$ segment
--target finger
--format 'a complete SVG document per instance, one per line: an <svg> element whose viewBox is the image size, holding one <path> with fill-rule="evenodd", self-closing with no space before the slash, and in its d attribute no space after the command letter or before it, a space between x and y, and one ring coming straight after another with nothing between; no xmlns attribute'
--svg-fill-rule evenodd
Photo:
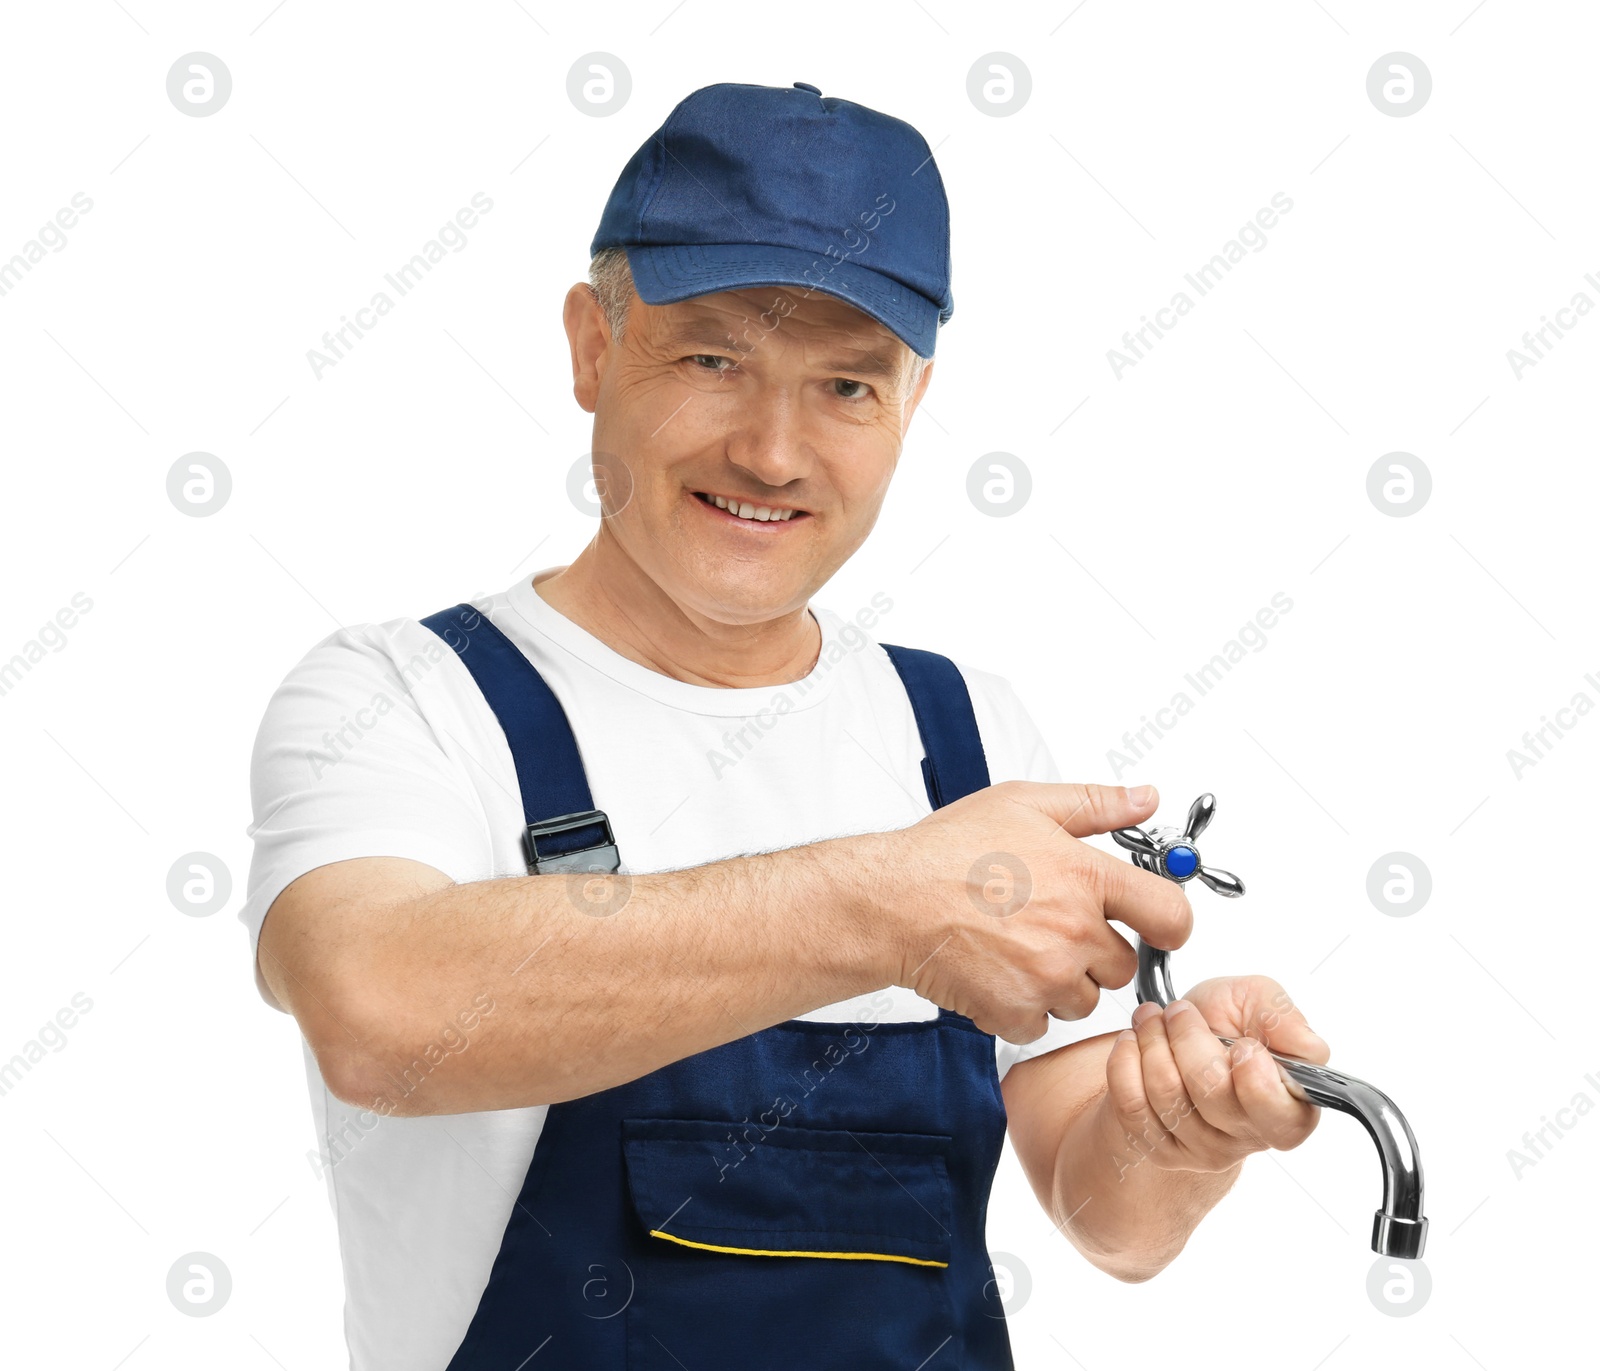
<svg viewBox="0 0 1600 1371"><path fill-rule="evenodd" d="M1192 1104L1188 1099L1167 1039L1163 1014L1159 1005L1147 1002L1138 1006L1133 1012L1132 1021L1141 1058L1141 1069L1145 1093L1152 1111L1167 1132L1176 1132L1185 1114L1192 1111Z"/></svg>
<svg viewBox="0 0 1600 1371"><path fill-rule="evenodd" d="M1002 1020L990 1020L988 1014L975 1009L971 1016L975 1025L981 1032L992 1035L1014 1045L1027 1045L1042 1037L1049 1027L1048 1016L1038 1015Z"/></svg>
<svg viewBox="0 0 1600 1371"><path fill-rule="evenodd" d="M1167 1006L1164 1015L1168 1044L1188 1096L1204 1120L1219 1131L1232 1137L1240 1135L1249 1127L1245 1112L1235 1093L1232 1077L1233 1063L1227 1050L1195 1007L1186 999L1177 999Z"/></svg>
<svg viewBox="0 0 1600 1371"><path fill-rule="evenodd" d="M1127 1163L1135 1164L1169 1137L1168 1133L1154 1117L1145 1092L1140 1050L1136 1033L1125 1029L1113 1044L1107 1062L1107 1079L1108 1095L1116 1122L1127 1140L1129 1149ZM1126 1168L1119 1162L1119 1177Z"/></svg>
<svg viewBox="0 0 1600 1371"><path fill-rule="evenodd" d="M1182 947L1191 933L1193 920L1192 908L1181 886L1096 849L1090 849L1092 870L1097 878L1104 916L1128 926L1153 947L1169 951Z"/></svg>
<svg viewBox="0 0 1600 1371"><path fill-rule="evenodd" d="M1171 1047L1165 1017L1160 1006L1147 1002L1134 1010L1133 1023L1140 1050L1145 1093L1156 1118L1169 1134L1173 1134L1186 1149L1199 1149L1225 1141L1199 1113L1188 1093Z"/></svg>
<svg viewBox="0 0 1600 1371"><path fill-rule="evenodd" d="M1154 814L1159 798L1154 786L1139 786L1130 791L1127 787L1016 781L1013 786L1018 798L1047 814L1072 836L1079 838L1137 824Z"/></svg>
<svg viewBox="0 0 1600 1371"><path fill-rule="evenodd" d="M1271 1147L1283 1150L1299 1146L1316 1126L1320 1111L1314 1106L1292 1096L1268 1050L1251 1038L1239 1038L1230 1050L1235 1096L1251 1131Z"/></svg>
<svg viewBox="0 0 1600 1371"><path fill-rule="evenodd" d="M1303 1013L1279 983L1265 975L1234 978L1230 990L1240 1011L1238 1019L1242 1032L1223 1029L1230 1036L1251 1036L1272 1050L1319 1064L1327 1063L1330 1054L1328 1044L1310 1028Z"/></svg>
<svg viewBox="0 0 1600 1371"><path fill-rule="evenodd" d="M1096 936L1087 963L1088 974L1101 987L1114 989L1126 987L1136 975L1138 962L1137 954L1131 945L1107 925L1101 925L1106 937Z"/></svg>
<svg viewBox="0 0 1600 1371"><path fill-rule="evenodd" d="M1066 989L1065 997L1048 1010L1049 1016L1066 1021L1076 1021L1086 1017L1097 1007L1101 991L1101 985L1095 976L1079 963L1079 974Z"/></svg>
<svg viewBox="0 0 1600 1371"><path fill-rule="evenodd" d="M1064 932L1070 928L1079 941L1075 950L1063 940L1060 949L1077 971L1087 978L1092 988L1091 1009L1101 987L1118 988L1126 986L1137 972L1138 958L1133 946L1107 922L1092 892L1083 892L1080 903L1072 907L1078 916L1074 920L1072 911L1062 915Z"/></svg>
<svg viewBox="0 0 1600 1371"><path fill-rule="evenodd" d="M1120 988L1130 982L1137 970L1137 952L1104 919L1094 891L1075 891L1066 906L1043 917L1060 936L1053 940L1053 955L1058 957L1050 989L1061 1005L1049 1011L1064 1020L1084 1017L1096 1007L1102 987Z"/></svg>

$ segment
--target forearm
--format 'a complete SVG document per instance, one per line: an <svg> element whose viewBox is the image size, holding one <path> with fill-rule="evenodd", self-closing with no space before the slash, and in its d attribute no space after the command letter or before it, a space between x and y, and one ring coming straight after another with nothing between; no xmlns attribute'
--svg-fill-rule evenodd
<svg viewBox="0 0 1600 1371"><path fill-rule="evenodd" d="M629 1081L665 1065L828 1004L880 988L890 980L884 921L873 908L870 854L879 835L863 835L671 872L606 878L627 899L610 913L582 898L583 875L513 877L442 887L377 912L359 933L369 974L358 977L363 1058L349 1093L366 1106L407 1116L511 1108L573 1099Z"/></svg>
<svg viewBox="0 0 1600 1371"><path fill-rule="evenodd" d="M1118 1124L1107 1093L1106 1060L1117 1034L1106 1034L1062 1050L1076 1055L1070 1080L1080 1102L1064 1126L1055 1155L1050 1200L1052 1216L1065 1235L1100 1268L1125 1281L1142 1281L1157 1274L1178 1255L1203 1217L1233 1187L1242 1163L1216 1172L1163 1169L1154 1150L1172 1144L1163 1133L1145 1137L1129 1135Z"/></svg>

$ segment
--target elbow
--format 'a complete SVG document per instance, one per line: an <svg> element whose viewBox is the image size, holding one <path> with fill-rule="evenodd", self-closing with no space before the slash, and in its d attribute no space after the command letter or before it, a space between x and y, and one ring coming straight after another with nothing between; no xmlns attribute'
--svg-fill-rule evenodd
<svg viewBox="0 0 1600 1371"><path fill-rule="evenodd" d="M397 1045L407 1039L407 1029L393 1012L378 1013L368 997L338 993L337 986L327 985L314 1014L300 1016L301 1027L328 1092L346 1105L387 1115L405 1115L423 1112L406 1106L415 1087L406 1085L412 1074L398 1064L411 1060Z"/></svg>
<svg viewBox="0 0 1600 1371"><path fill-rule="evenodd" d="M1091 1259L1098 1268L1118 1281L1128 1284L1140 1284L1151 1280L1165 1269L1169 1262L1135 1264L1128 1262L1102 1259L1098 1260Z"/></svg>
<svg viewBox="0 0 1600 1371"><path fill-rule="evenodd" d="M563 1091L560 1082L549 1082L515 1071L484 1048L475 1048L487 1031L485 1021L498 1007L485 991L444 1027L426 1031L418 1026L419 1015L387 996L379 1003L369 996L356 1004L349 999L325 1029L321 1043L308 1037L328 1091L346 1104L386 1116L411 1118L545 1104L587 1093L581 1089Z"/></svg>
<svg viewBox="0 0 1600 1371"><path fill-rule="evenodd" d="M324 1084L331 1095L344 1104L385 1114L402 1112L392 1104L397 1092L386 1065L392 1058L386 1039L377 1035L350 1014L323 1015L314 1025L302 1021L301 1026Z"/></svg>
<svg viewBox="0 0 1600 1371"><path fill-rule="evenodd" d="M1097 1269L1123 1283L1140 1284L1149 1281L1166 1269L1182 1250L1182 1244L1157 1250L1131 1247L1114 1249L1108 1246L1092 1245L1084 1241L1081 1234L1068 1234L1074 1246Z"/></svg>
<svg viewBox="0 0 1600 1371"><path fill-rule="evenodd" d="M387 1106L387 1093L380 1083L381 1074L375 1055L361 1046L348 1043L337 1045L311 1043L311 1048L324 1084L334 1098L347 1105L386 1114L401 1112Z"/></svg>
<svg viewBox="0 0 1600 1371"><path fill-rule="evenodd" d="M434 1065L419 1059L402 1066L400 1054L347 1045L340 1048L312 1048L328 1092L345 1105L384 1116L415 1117L439 1113L461 1112L468 1106L442 1098L436 1084L430 1081Z"/></svg>

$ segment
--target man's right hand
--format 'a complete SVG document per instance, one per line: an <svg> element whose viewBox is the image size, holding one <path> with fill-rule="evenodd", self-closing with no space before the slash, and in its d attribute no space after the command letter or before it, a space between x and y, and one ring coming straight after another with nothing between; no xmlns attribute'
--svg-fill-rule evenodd
<svg viewBox="0 0 1600 1371"><path fill-rule="evenodd" d="M1015 1043L1032 1042L1048 1029L1048 1017L1077 1020L1093 1011L1102 987L1119 988L1132 981L1138 963L1133 946L1110 926L1108 919L1124 924L1153 946L1170 951L1182 946L1192 927L1192 911L1181 886L1078 840L1143 822L1158 806L1155 789L1008 781L969 794L905 829L873 836L880 869L871 881L874 904L891 912L888 956L894 982L971 1019L981 1029Z"/></svg>

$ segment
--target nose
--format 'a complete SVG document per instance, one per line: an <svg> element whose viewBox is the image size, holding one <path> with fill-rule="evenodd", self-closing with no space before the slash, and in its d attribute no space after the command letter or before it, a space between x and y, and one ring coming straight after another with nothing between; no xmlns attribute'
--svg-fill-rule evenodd
<svg viewBox="0 0 1600 1371"><path fill-rule="evenodd" d="M765 386L753 391L745 404L741 405L738 423L728 437L726 448L728 459L765 486L777 490L813 473L816 459L797 398L781 387Z"/></svg>

